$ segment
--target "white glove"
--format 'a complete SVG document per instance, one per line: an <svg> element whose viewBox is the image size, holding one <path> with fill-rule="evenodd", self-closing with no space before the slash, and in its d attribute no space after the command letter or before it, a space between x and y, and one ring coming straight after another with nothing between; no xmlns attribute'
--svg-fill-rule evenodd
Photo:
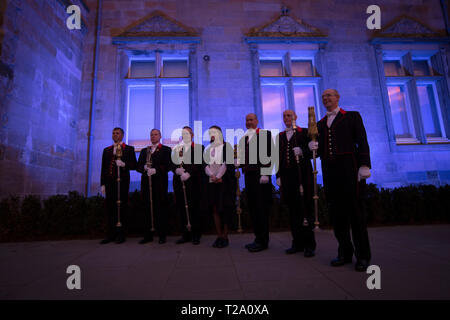
<svg viewBox="0 0 450 320"><path fill-rule="evenodd" d="M239 168L239 163L238 159L234 159L234 164L235 168Z"/></svg>
<svg viewBox="0 0 450 320"><path fill-rule="evenodd" d="M280 187L281 187L281 180L279 176L276 180L276 184Z"/></svg>
<svg viewBox="0 0 450 320"><path fill-rule="evenodd" d="M146 172L148 168L149 170L149 168L145 163L144 168L144 169Z"/></svg>
<svg viewBox="0 0 450 320"><path fill-rule="evenodd" d="M214 176L213 175L213 174L211 170L209 165L208 164L205 168L205 172L208 177Z"/></svg>
<svg viewBox="0 0 450 320"><path fill-rule="evenodd" d="M121 160L116 160L116 165L119 167L125 167L125 163Z"/></svg>
<svg viewBox="0 0 450 320"><path fill-rule="evenodd" d="M102 185L101 188L101 192L102 196L104 196L105 198L106 194L106 190L105 185Z"/></svg>
<svg viewBox="0 0 450 320"><path fill-rule="evenodd" d="M156 169L154 168L149 168L145 171L147 171L147 175L149 176L153 176L152 175L156 174Z"/></svg>
<svg viewBox="0 0 450 320"><path fill-rule="evenodd" d="M293 149L295 157L296 156L302 156L303 154L302 149L299 147L294 147Z"/></svg>
<svg viewBox="0 0 450 320"><path fill-rule="evenodd" d="M267 176L261 176L260 180L260 184L267 184L269 181L269 177Z"/></svg>
<svg viewBox="0 0 450 320"><path fill-rule="evenodd" d="M186 172L185 172L181 175L180 179L181 177L181 181L183 181L183 182L189 179L190 178L190 174Z"/></svg>
<svg viewBox="0 0 450 320"><path fill-rule="evenodd" d="M185 174L185 169L183 168L177 168L175 171L176 174L181 176L184 172Z"/></svg>
<svg viewBox="0 0 450 320"><path fill-rule="evenodd" d="M366 179L370 177L371 175L370 169L367 166L363 166L359 168L358 175L358 181L360 181L362 179Z"/></svg>
<svg viewBox="0 0 450 320"><path fill-rule="evenodd" d="M316 150L318 150L318 142L316 141L310 141L308 145L308 146L311 151Z"/></svg>
<svg viewBox="0 0 450 320"><path fill-rule="evenodd" d="M216 176L217 179L221 179L225 173L226 172L226 168L227 169L225 164L222 164Z"/></svg>

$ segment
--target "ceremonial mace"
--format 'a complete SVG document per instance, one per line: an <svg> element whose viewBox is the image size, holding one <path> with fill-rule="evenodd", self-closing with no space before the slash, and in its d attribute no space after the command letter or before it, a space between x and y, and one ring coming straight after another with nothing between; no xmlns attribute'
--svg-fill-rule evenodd
<svg viewBox="0 0 450 320"><path fill-rule="evenodd" d="M155 231L154 224L154 216L153 207L152 188L152 178L147 172L149 184L150 207L151 219L151 231L153 232ZM151 146L147 147L146 162L147 168L151 168L152 164L152 155Z"/></svg>
<svg viewBox="0 0 450 320"><path fill-rule="evenodd" d="M240 174L239 168L236 168L236 172L235 175L237 184L236 193L237 198L236 201L236 212L238 216L238 227L237 231L240 233L244 232L243 231L241 223L241 217L242 211L240 205L240 200L241 194L239 182ZM234 148L234 159L237 159L237 146L235 143Z"/></svg>
<svg viewBox="0 0 450 320"><path fill-rule="evenodd" d="M308 135L312 141L317 142L318 131L317 126L314 106L308 106ZM313 197L314 201L315 215L315 229L319 229L318 212L318 202L319 196L318 198L317 181L317 175L318 173L316 165L316 150L313 150L313 165L314 187L314 195Z"/></svg>
<svg viewBox="0 0 450 320"><path fill-rule="evenodd" d="M191 231L191 227L189 215L189 211L187 199L186 193L185 182L182 180L180 175L180 179L182 183L183 193L184 197L186 214L187 218L187 227L188 231ZM184 158L183 157L183 147L180 148L179 155L180 159ZM181 169L183 166L183 161L181 161L180 166ZM193 153L193 150L192 151Z"/></svg>
<svg viewBox="0 0 450 320"><path fill-rule="evenodd" d="M117 182L118 190L117 201L118 217L118 221L116 225L117 227L121 227L122 225L120 221L120 203L121 205L120 196L120 166L117 165ZM116 156L117 160L121 160L121 158L123 154L122 148L120 144L118 144L117 147L116 152Z"/></svg>
<svg viewBox="0 0 450 320"><path fill-rule="evenodd" d="M303 226L308 226L308 222L305 215L306 215L306 207L304 201L304 190L302 182L302 177L300 161L300 157L299 155L295 155L298 171L299 184L300 194L302 209L304 215ZM297 128L296 123L294 118L293 120L293 125L295 144L297 147L297 141L296 137L297 133Z"/></svg>

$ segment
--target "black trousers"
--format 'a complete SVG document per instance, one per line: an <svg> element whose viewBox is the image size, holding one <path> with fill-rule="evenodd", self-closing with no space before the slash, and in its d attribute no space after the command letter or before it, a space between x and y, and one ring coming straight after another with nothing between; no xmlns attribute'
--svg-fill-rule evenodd
<svg viewBox="0 0 450 320"><path fill-rule="evenodd" d="M269 211L271 207L272 199L272 184L270 181L266 184L260 184L260 171L258 170L245 172L245 188L248 202L248 206L255 236L255 242L267 247L269 241Z"/></svg>
<svg viewBox="0 0 450 320"><path fill-rule="evenodd" d="M289 208L290 224L294 247L306 249L315 250L316 246L315 236L313 231L314 227L313 201L312 197L313 193L312 187L307 178L302 175L304 194L301 198L298 168L294 167L295 168L285 169L280 176L281 182L281 190L283 199L287 204ZM306 224L304 220L306 217Z"/></svg>
<svg viewBox="0 0 450 320"><path fill-rule="evenodd" d="M191 232L187 228L187 217L185 205L185 201L181 181L176 181L180 183L174 184L177 211L181 218L182 230L181 230L183 238L190 240L191 239L200 239L202 233L203 219L202 214L202 210L200 210L200 201L202 193L202 188L201 184L193 183L192 176L189 180L185 181L185 186L188 208L189 217L191 226Z"/></svg>
<svg viewBox="0 0 450 320"><path fill-rule="evenodd" d="M322 166L325 191L335 235L338 242L338 255L345 257L352 257L354 252L357 259L362 259L371 260L371 253L366 222L366 218L363 201L366 187L365 179L358 182L357 177L358 170L355 159L350 155L346 156L337 157L335 160L322 160Z"/></svg>
<svg viewBox="0 0 450 320"><path fill-rule="evenodd" d="M118 208L117 204L118 196L118 187L117 182L109 182L105 184L106 197L107 219L107 238L112 239L116 238L117 236L121 236L125 237L127 233L128 223L128 199L129 181L122 180L120 186L120 220L122 227L117 227L118 219Z"/></svg>
<svg viewBox="0 0 450 320"><path fill-rule="evenodd" d="M155 183L152 183L152 192L153 214L153 224L156 232L158 233L159 237L165 237L168 233L168 197L166 192L161 191L160 181L155 181ZM153 235L151 229L152 223L150 201L150 197L149 188L147 184L146 186L142 188L142 196L144 200L145 207L144 218L144 237L148 237Z"/></svg>

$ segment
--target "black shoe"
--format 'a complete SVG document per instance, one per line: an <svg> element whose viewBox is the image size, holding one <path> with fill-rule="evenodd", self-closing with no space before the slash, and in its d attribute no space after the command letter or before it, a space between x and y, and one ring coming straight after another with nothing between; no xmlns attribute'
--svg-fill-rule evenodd
<svg viewBox="0 0 450 320"><path fill-rule="evenodd" d="M229 244L229 240L226 238L220 238L220 241L218 243L217 248L223 248L228 246Z"/></svg>
<svg viewBox="0 0 450 320"><path fill-rule="evenodd" d="M352 263L352 259L351 257L347 258L341 257L343 256L338 256L337 258L333 259L330 263L330 265L334 267L339 266L343 266L345 264Z"/></svg>
<svg viewBox="0 0 450 320"><path fill-rule="evenodd" d="M184 237L181 238L176 241L176 244L183 244L187 242L191 242L189 241L191 240Z"/></svg>
<svg viewBox="0 0 450 320"><path fill-rule="evenodd" d="M365 272L367 269L369 265L369 261L364 259L360 259L362 260L357 260L356 264L355 265L355 270L359 272Z"/></svg>
<svg viewBox="0 0 450 320"><path fill-rule="evenodd" d="M299 248L295 246L293 246L290 248L285 250L285 253L288 254L294 254L298 252L303 252L304 250L303 248Z"/></svg>
<svg viewBox="0 0 450 320"><path fill-rule="evenodd" d="M116 242L116 244L121 244L125 242L126 240L126 238L124 237L119 237Z"/></svg>
<svg viewBox="0 0 450 320"><path fill-rule="evenodd" d="M159 239L158 243L161 244L167 243L166 242L166 237L164 236L160 236Z"/></svg>
<svg viewBox="0 0 450 320"><path fill-rule="evenodd" d="M103 245L103 244L107 244L114 241L114 239L110 238L106 238L104 239L99 242L99 243Z"/></svg>
<svg viewBox="0 0 450 320"><path fill-rule="evenodd" d="M251 242L253 243L246 244L245 247L247 249L251 248L249 247L254 247L256 244L256 242Z"/></svg>
<svg viewBox="0 0 450 320"><path fill-rule="evenodd" d="M214 242L212 246L212 247L216 248L218 247L220 242L221 242L222 238L218 237Z"/></svg>
<svg viewBox="0 0 450 320"><path fill-rule="evenodd" d="M315 251L311 249L305 249L304 252L304 257L308 258L316 256L315 255Z"/></svg>
<svg viewBox="0 0 450 320"><path fill-rule="evenodd" d="M192 241L193 245L199 245L200 243L200 239L198 238L194 238Z"/></svg>
<svg viewBox="0 0 450 320"><path fill-rule="evenodd" d="M248 248L248 251L251 252L259 252L267 249L269 247L266 245L262 245L257 243L253 246Z"/></svg>
<svg viewBox="0 0 450 320"><path fill-rule="evenodd" d="M141 244L145 244L153 241L153 237L145 237L138 243Z"/></svg>

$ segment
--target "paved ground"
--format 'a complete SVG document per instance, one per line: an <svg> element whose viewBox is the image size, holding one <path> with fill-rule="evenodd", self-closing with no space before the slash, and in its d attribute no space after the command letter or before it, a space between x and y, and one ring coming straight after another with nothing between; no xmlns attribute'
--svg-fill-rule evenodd
<svg viewBox="0 0 450 320"><path fill-rule="evenodd" d="M122 245L111 244L100 246L97 241L87 240L17 243L0 243L0 299L315 299L450 299L450 225L410 226L370 228L369 235L372 243L373 259L371 263L381 267L381 290L368 290L366 286L368 274L355 272L352 265L335 268L329 266L329 262L336 254L336 244L332 231L317 231L316 236L318 245L316 258L305 259L301 254L287 255L283 253L290 243L289 233L272 233L269 250L257 253L250 253L242 247L253 239L251 234L232 235L230 247L223 249L211 248L215 236L204 236L199 247L190 244L174 245L175 237L168 237L168 243L161 245L154 243L138 246L138 238L131 238ZM66 268L70 265L78 265L81 269L81 290L68 290L66 286Z"/></svg>

